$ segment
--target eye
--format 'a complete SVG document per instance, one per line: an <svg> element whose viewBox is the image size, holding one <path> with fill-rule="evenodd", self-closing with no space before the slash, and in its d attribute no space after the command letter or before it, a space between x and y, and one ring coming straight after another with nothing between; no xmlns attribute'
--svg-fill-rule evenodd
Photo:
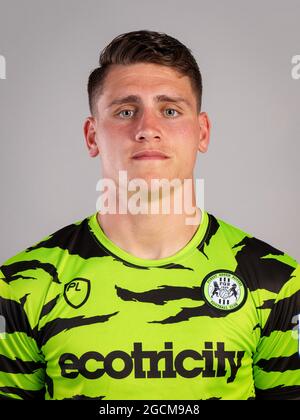
<svg viewBox="0 0 300 420"><path fill-rule="evenodd" d="M179 111L176 110L171 108L168 108L164 111L168 114L166 115L171 117L173 116L177 116L175 115L174 114L174 112L178 114L180 114ZM171 113L167 111L173 111L173 115L172 112Z"/></svg>
<svg viewBox="0 0 300 420"><path fill-rule="evenodd" d="M134 111L129 109L125 109L117 113L117 115L124 115L121 117L127 119L133 114L129 114L134 112Z"/></svg>

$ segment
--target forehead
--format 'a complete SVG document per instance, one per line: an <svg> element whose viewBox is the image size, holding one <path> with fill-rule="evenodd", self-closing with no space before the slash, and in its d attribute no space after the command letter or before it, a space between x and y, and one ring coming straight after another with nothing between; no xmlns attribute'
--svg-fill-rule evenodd
<svg viewBox="0 0 300 420"><path fill-rule="evenodd" d="M136 64L124 65L112 65L109 69L105 79L102 91L103 93L104 99L111 100L116 94L125 93L132 93L136 94L139 92L130 92L130 89L138 89L141 91L155 94L170 93L184 93L189 96L193 94L189 77L178 72L176 69L158 64L148 63L134 63ZM157 91L155 90L160 88L161 89L169 89L169 92Z"/></svg>

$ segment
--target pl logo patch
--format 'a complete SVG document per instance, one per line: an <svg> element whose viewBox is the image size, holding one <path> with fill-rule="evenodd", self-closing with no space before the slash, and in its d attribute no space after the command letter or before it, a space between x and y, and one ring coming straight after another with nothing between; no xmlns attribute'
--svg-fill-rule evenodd
<svg viewBox="0 0 300 420"><path fill-rule="evenodd" d="M229 312L235 311L243 306L246 300L247 294L247 290L242 280L234 272L227 270L217 270L210 273L204 278L202 285L202 294L209 305L217 309Z"/></svg>
<svg viewBox="0 0 300 420"><path fill-rule="evenodd" d="M72 307L76 309L80 307L85 304L90 294L91 285L90 284L90 280L83 278L75 278L65 285L64 292L64 297L67 303Z"/></svg>

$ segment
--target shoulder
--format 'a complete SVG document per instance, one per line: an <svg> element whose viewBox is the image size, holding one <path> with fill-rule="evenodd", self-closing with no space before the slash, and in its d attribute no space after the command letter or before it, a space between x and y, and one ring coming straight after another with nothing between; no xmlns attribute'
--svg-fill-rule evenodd
<svg viewBox="0 0 300 420"><path fill-rule="evenodd" d="M64 271L67 266L72 266L73 262L72 258L77 258L80 253L84 256L86 250L85 243L89 235L88 226L89 216L85 218L62 227L34 244L19 252L5 261L0 267L0 313L18 319L28 319L32 328L37 325L39 319L39 315L45 308L46 302L49 305L54 302L64 286ZM21 332L23 327L19 326Z"/></svg>
<svg viewBox="0 0 300 420"><path fill-rule="evenodd" d="M19 285L22 289L22 285L32 284L29 280L38 279L43 283L53 282L60 283L59 275L57 267L64 253L69 255L73 253L79 252L77 248L88 232L88 221L90 216L74 222L60 228L48 235L32 245L12 256L5 261L0 266L0 280L7 285Z"/></svg>
<svg viewBox="0 0 300 420"><path fill-rule="evenodd" d="M298 262L291 256L284 251L254 235L222 219L210 214L211 224L215 225L214 229L218 234L226 247L230 248L231 252L234 256L236 261L236 267L235 271L247 278L249 286L253 289L262 288L277 293L289 279L290 280L298 266Z"/></svg>

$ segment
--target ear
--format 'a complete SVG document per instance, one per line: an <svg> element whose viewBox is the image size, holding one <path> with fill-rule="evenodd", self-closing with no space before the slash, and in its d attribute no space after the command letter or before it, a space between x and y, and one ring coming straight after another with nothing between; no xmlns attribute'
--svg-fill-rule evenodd
<svg viewBox="0 0 300 420"><path fill-rule="evenodd" d="M84 135L86 143L89 153L90 157L96 157L99 153L100 152L96 141L96 121L94 117L87 117L84 123L83 129L84 131Z"/></svg>
<svg viewBox="0 0 300 420"><path fill-rule="evenodd" d="M200 127L199 136L198 149L201 153L205 153L208 149L208 147L210 139L210 135L211 125L208 115L204 112L200 112L198 116L199 126Z"/></svg>

